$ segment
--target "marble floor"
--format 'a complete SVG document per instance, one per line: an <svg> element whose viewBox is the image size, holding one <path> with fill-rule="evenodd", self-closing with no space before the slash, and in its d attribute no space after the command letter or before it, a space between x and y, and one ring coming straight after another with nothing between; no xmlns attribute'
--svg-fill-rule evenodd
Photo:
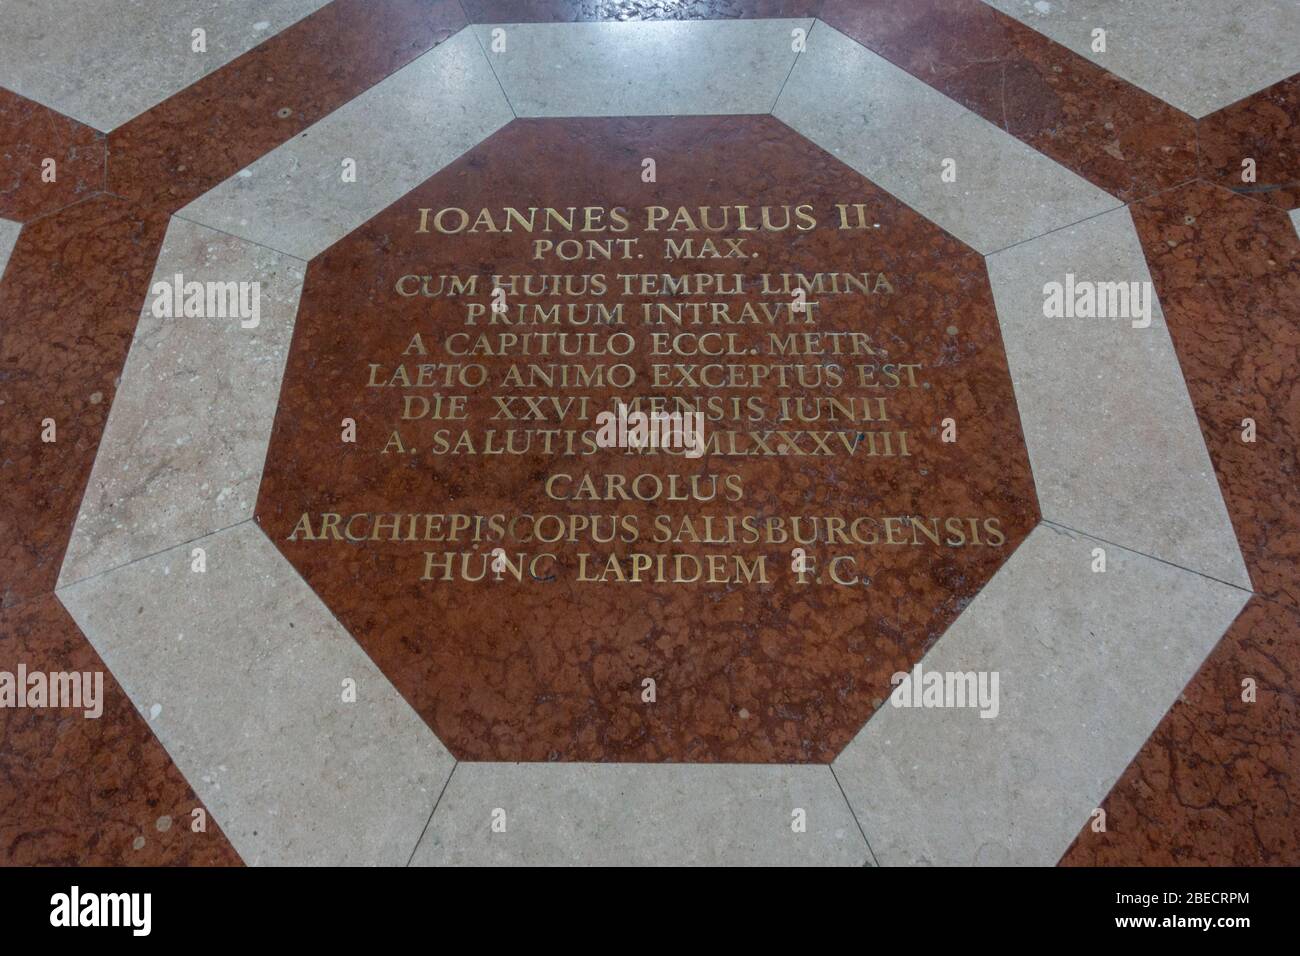
<svg viewBox="0 0 1300 956"><path fill-rule="evenodd" d="M0 863L7 865L1135 865L1300 865L1300 7L1292 0L537 0L0 0ZM602 422L616 410L679 415L663 445Z"/></svg>

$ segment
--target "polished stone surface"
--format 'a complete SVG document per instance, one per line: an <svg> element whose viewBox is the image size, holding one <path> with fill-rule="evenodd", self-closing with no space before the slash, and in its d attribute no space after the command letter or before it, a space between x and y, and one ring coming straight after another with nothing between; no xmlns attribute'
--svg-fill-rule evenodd
<svg viewBox="0 0 1300 956"><path fill-rule="evenodd" d="M1107 813L1104 833L1086 825L1060 863L1066 866L1233 866L1292 865L1300 855L1300 836L1295 825L1295 808L1300 797L1300 711L1294 690L1300 680L1300 613L1261 598L1253 598L1161 722L1146 745L1100 806ZM1246 679L1254 682L1254 700L1244 700Z"/></svg>
<svg viewBox="0 0 1300 956"><path fill-rule="evenodd" d="M102 714L87 718L83 709L60 708L52 711L0 708L0 866L238 865L241 860L204 803L195 794L126 693L52 593L18 606L0 609L0 670L13 675L21 665L31 671L103 674Z"/></svg>
<svg viewBox="0 0 1300 956"><path fill-rule="evenodd" d="M106 139L103 134L22 96L0 87L0 217L23 222L44 215L91 196L105 188Z"/></svg>
<svg viewBox="0 0 1300 956"><path fill-rule="evenodd" d="M1037 510L982 259L772 118L661 120L517 121L311 263L257 510L259 523L450 748L463 760L830 761L888 693L891 673L911 666L1035 524ZM623 335L637 383L524 387L505 378L515 363L610 369L621 360L595 355L560 359L516 352L458 357L470 344L539 328L470 322L461 298L400 297L393 288L403 274L443 276L473 262L480 289L466 300L481 309L492 275L602 273L610 290L594 299L627 309L619 327L558 326L572 334ZM529 234L419 232L421 209L583 206L625 207L637 244L628 262L535 263ZM600 528L560 548L493 536L344 539L307 532L331 515L409 514L602 516ZM653 396L721 398L704 425L716 442L700 460L585 448L597 411ZM617 274L692 274L702 269L747 276L744 296L691 295L692 300L775 308L776 325L646 325L640 308L666 299L624 289ZM817 228L740 232L742 260L670 260L666 239L707 234L644 229L645 209L691 210L748 204L754 231L759 197L784 227L783 206L805 205ZM654 350L653 333L734 332L732 354L706 360L743 369L789 365L789 382L703 384L700 358ZM726 518L781 519L868 519L854 540L822 523L806 551L820 581L800 583L791 569L793 541L766 534L748 542L726 538ZM609 554L722 559L720 581L623 583L606 574ZM810 293L818 315L790 324L789 292L758 290L763 275L869 272L869 294ZM478 388L383 387L399 363L481 363L491 384ZM499 544L511 556L559 553L524 581L479 579L489 551ZM403 420L407 398L468 395L466 420ZM641 473L682 475L680 488L629 501L603 491L608 474L632 486ZM453 580L423 579L430 555L470 562ZM767 335L814 331L821 337L782 357ZM847 201L864 205L861 228L840 230L834 206ZM519 293L509 310L566 302L573 297ZM762 582L741 585L731 554L762 567ZM638 535L609 542L614 516L638 522ZM857 401L856 412L815 408L817 395ZM657 156L658 183L641 183L639 157ZM542 430L573 430L575 454L560 436L547 451ZM340 444L340 422L356 420L356 446ZM836 355L831 333L860 332ZM549 497L545 480L556 473L572 476ZM660 688L653 705L640 698L647 677ZM900 515L918 518L935 540L909 529ZM958 440L945 444L939 430L950 417ZM597 484L595 497L578 495L585 474ZM780 402L801 397L808 420ZM531 410L521 396L554 395ZM827 365L848 381L834 387Z"/></svg>
<svg viewBox="0 0 1300 956"><path fill-rule="evenodd" d="M154 307L173 293L150 294L139 319L118 390L60 574L60 587L251 518L307 263L178 218L169 226L150 285L201 282L257 283L256 317L156 316Z"/></svg>
<svg viewBox="0 0 1300 956"><path fill-rule="evenodd" d="M554 866L577 865L624 866L872 866L870 851L828 767L558 764L459 763L411 861L414 866Z"/></svg>
<svg viewBox="0 0 1300 956"><path fill-rule="evenodd" d="M466 28L180 210L177 215L306 260L319 253L511 119L512 114L471 31ZM345 160L355 162L355 181L345 178Z"/></svg>
<svg viewBox="0 0 1300 956"><path fill-rule="evenodd" d="M975 249L987 254L1119 206L1119 201L826 24L819 22L809 35L807 51L800 56L773 110L774 115ZM859 91L849 111L839 103L840 93L845 89ZM954 160L956 180L947 182L943 176L945 160Z"/></svg>
<svg viewBox="0 0 1300 956"><path fill-rule="evenodd" d="M1050 865L1058 859L1249 597L1248 593L1114 546L1045 524L1038 527L920 663L929 672L986 671L999 673L1000 712L989 720L972 708L883 707L832 765L881 865ZM1093 571L1096 547L1107 550L1106 571Z"/></svg>
<svg viewBox="0 0 1300 956"><path fill-rule="evenodd" d="M635 20L712 20L775 17L815 17L824 0L464 0L464 8L473 23L503 23L602 20L620 21Z"/></svg>
<svg viewBox="0 0 1300 956"><path fill-rule="evenodd" d="M770 111L796 58L791 32L810 30L811 19L771 19L742 21L585 23L557 24L483 24L474 26L514 112L521 117L562 116L610 116L766 113ZM715 69L718 62L729 64L725 73Z"/></svg>
<svg viewBox="0 0 1300 956"><path fill-rule="evenodd" d="M57 595L135 703L151 715L150 726L247 864L254 865L403 865L409 858L452 766L451 757L251 521L61 589ZM195 571L195 547L203 548L206 571ZM355 700L345 699L351 681Z"/></svg>
<svg viewBox="0 0 1300 956"><path fill-rule="evenodd" d="M1239 3L1220 0L1183 0L1174 7L1160 3L1116 3L1111 0L983 0L1088 59L1193 116L1199 118L1300 70L1300 6L1290 0L1248 0ZM1105 52L1094 50L1094 29L1106 30Z"/></svg>
<svg viewBox="0 0 1300 956"><path fill-rule="evenodd" d="M1177 356L1256 592L1300 610L1300 584L1295 571L1300 560L1300 469L1297 465L1300 430L1300 241L1283 212L1209 184L1195 183L1153 197L1132 208ZM1246 422L1254 422L1254 441L1246 441Z"/></svg>
<svg viewBox="0 0 1300 956"><path fill-rule="evenodd" d="M1300 74L1275 84L1206 117L1198 125L1201 176L1207 180L1255 199L1286 209L1300 208Z"/></svg>
<svg viewBox="0 0 1300 956"><path fill-rule="evenodd" d="M1044 317L1047 284L1075 282L1152 283L1129 209L1120 209L988 257L989 271L1044 518L1236 586L1250 588L1249 579L1160 306L1150 292L1149 316L1093 317Z"/></svg>
<svg viewBox="0 0 1300 956"><path fill-rule="evenodd" d="M110 131L231 60L320 7L329 0L169 0L165 3L97 3L84 0L11 0L4 8L5 30L0 35L0 84L102 131ZM193 30L205 30L205 51L196 52Z"/></svg>
<svg viewBox="0 0 1300 956"><path fill-rule="evenodd" d="M169 213L451 35L465 20L456 0L336 0L112 133L114 191L127 200L92 193L103 188L105 137L12 91L0 89L0 215L29 221L11 269L0 273L0 433L5 508L0 509L0 604L14 615L54 602L50 593L132 336ZM69 788L61 773L77 760L69 749L48 757L52 734L71 740L66 725L38 718L27 732L7 734L5 751L14 766L39 772L9 772L5 806L17 814L13 860L61 862L170 862L239 863L239 855L219 836L211 853L191 853L186 842L122 826L124 802L142 800L150 808L187 800L173 782L184 780L148 728L120 707L112 707L85 739L86 785ZM42 632L94 654L75 624L60 610L62 624ZM37 443L38 426L48 416L58 424L58 443ZM120 771L133 758L149 773L128 779ZM69 837L53 851L41 841L55 833ZM58 163L53 183L44 178L46 156ZM41 831L29 828L47 812L54 814ZM43 792L47 786L61 788L55 799Z"/></svg>
<svg viewBox="0 0 1300 956"><path fill-rule="evenodd" d="M326 6L112 132L109 142L113 157L109 181L112 192L176 210L292 138L458 32L466 22L458 0L334 0Z"/></svg>
<svg viewBox="0 0 1300 956"><path fill-rule="evenodd" d="M1095 185L1127 201L1182 183L1196 174L1197 150L1196 123L1187 115L979 0L826 0L819 17L868 48Z"/></svg>
<svg viewBox="0 0 1300 956"><path fill-rule="evenodd" d="M609 78L575 66L583 82L565 90L532 49L539 73L509 77L512 97L557 109L725 112L769 89L773 62L791 63L791 32L743 18L822 18L852 41L839 60L856 63L858 44L896 69L838 73L843 82L813 83L802 106L812 134L895 195L986 252L1031 241L1126 201L1176 355L1160 355L1157 402L1130 378L1150 373L1149 358L1108 350L1124 380L1104 379L1182 449L1199 427L1203 459L1123 472L1199 480L1187 513L1209 531L1198 543L1168 519L1181 491L1159 491L1135 535L1187 552L1232 557L1208 489L1217 484L1256 595L1164 718L1160 706L1110 708L1114 740L1036 760L1033 807L994 781L974 796L1019 808L1029 832L973 845L976 859L1047 861L1078 833L1062 863L1296 863L1294 710L1295 306L1297 77L1275 44L1296 33L1275 1L1175 9L1051 1L1002 12L975 0L689 0L332 0L295 19L253 18L254 39L239 34L245 5L224 4L205 60L168 68L189 37L175 22L208 5L187 2L114 19L89 0L22 8L20 27L72 10L71 27L13 49L13 30L0 37L0 101L0 244L21 225L0 289L0 665L102 667L98 653L52 593L79 508L95 511L91 463L155 459L174 514L139 509L120 529L101 519L105 554L129 555L237 516L203 495L185 496L179 474L228 472L236 485L251 485L260 466L248 437L269 427L265 379L229 450L203 404L204 382L237 388L241 351L217 348L193 380L128 358L171 214L227 181L223 204L252 177L237 175L288 143L273 176L226 206L225 249L256 242L304 258L330 245L513 116L494 67L490 27L528 21L673 21L667 24L566 24L530 32L609 64ZM183 607L155 582L160 554L84 580L92 641L128 651L104 676L109 702L98 722L59 711L0 713L0 850L6 863L406 862L452 767L444 749L425 762L426 727L267 541L244 538L244 573L285 591L273 599L249 581L187 591ZM839 821L868 825L865 813L837 815L818 766L487 764L449 785L416 860L861 862L859 846ZM431 771L395 772L374 802L384 820L358 822L331 809L314 818L330 831L362 834L361 844L331 848L282 790L306 778L312 801L331 804L331 780L312 777L320 701L279 695L289 757L254 733L240 749L237 773L196 771L191 755L229 751L250 687L238 670L258 641L231 621L230 596L249 602L257 637L292 644L305 619L327 641L322 667L355 660L401 731L389 746L367 721L346 731L348 752ZM484 66L440 102L451 125L457 108L495 102L505 118L437 148L428 170L423 118L404 139L399 111L359 117L358 96L394 93L393 77L445 43L468 52L471 39ZM177 617L236 639L228 656L196 658L187 670L240 688L179 727L150 698L149 675L188 680L154 663L130 628L148 605L151 625ZM170 403L159 419L197 422L188 451L104 425L160 387ZM688 57L668 69L624 55L659 34L675 41L664 53L714 51L724 36L754 88L742 90ZM1054 629L1143 618L1165 592L1145 585L1107 591L1115 604ZM1099 576L1088 573L1023 596L1034 614L1091 606ZM1097 518L1137 506L1138 491L1116 487L1117 509L1096 501L1096 489L1042 469L1035 477ZM1190 678L1190 651L1223 627L1217 608L1151 653ZM955 858L971 849L961 807L926 791L917 800L936 811L926 833L951 834ZM492 835L479 814L492 795L533 811L532 826ZM1179 591L1223 587L1170 559L1129 561L1125 568L1164 568ZM1061 26L1098 16L1112 22L1108 60ZM1021 403L1015 413L1082 434L1077 412ZM339 152L353 145L366 160L351 194L337 193ZM885 109L857 121L864 76L887 77ZM1082 792L1106 809L1112 826L1100 835L1074 810ZM1096 718L1086 681L1060 695L1083 723ZM715 838L694 807L745 808ZM961 158L959 181L936 193L933 162ZM805 801L809 830L795 838L784 804ZM1110 398L1104 407L1130 440L1134 413ZM201 798L211 810L205 835L182 826ZM788 634L818 633L828 611L818 606ZM794 70L832 74L813 44ZM125 69L85 70L86 57L129 58ZM729 634L760 628L745 602ZM1091 212L1082 181L1115 200ZM1128 237L1114 260L1124 273L1137 260ZM1258 678L1258 701L1241 701L1242 675ZM1243 415L1258 422L1258 441L1241 441ZM896 162L872 159L878 130ZM1130 761L1109 795L1098 779ZM654 793L627 793L627 782L653 779ZM1252 21L1238 34L1227 28L1239 8ZM141 96L157 104L136 116L125 104ZM114 128L78 110L89 110L127 120ZM57 423L58 441L39 440L46 418ZM1170 366L1186 398L1169 402ZM659 168L665 190L684 164ZM44 158L57 160L57 180L42 178ZM258 45L227 62L230 43ZM941 655L960 623L929 649ZM987 178L1004 162L1017 176ZM1196 613L1195 597L1169 614Z"/></svg>
<svg viewBox="0 0 1300 956"><path fill-rule="evenodd" d="M5 488L5 508L0 509L0 604L10 606L52 590L143 303L167 218L111 196L101 195L25 225L0 284L0 412L0 435L6 436L5 453L0 459L0 484ZM40 441L46 419L55 423L54 442Z"/></svg>

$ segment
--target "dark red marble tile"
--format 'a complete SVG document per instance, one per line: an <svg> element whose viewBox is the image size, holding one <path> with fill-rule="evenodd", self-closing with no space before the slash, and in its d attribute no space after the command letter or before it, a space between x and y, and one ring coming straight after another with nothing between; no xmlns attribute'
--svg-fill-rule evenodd
<svg viewBox="0 0 1300 956"><path fill-rule="evenodd" d="M807 17L816 17L824 0L463 0L464 8L472 23L509 23L528 22L664 20Z"/></svg>
<svg viewBox="0 0 1300 956"><path fill-rule="evenodd" d="M111 191L173 210L192 200L451 36L467 23L457 0L336 0L109 134Z"/></svg>
<svg viewBox="0 0 1300 956"><path fill-rule="evenodd" d="M1229 630L1105 799L1106 831L1100 834L1086 826L1059 863L1067 866L1300 865L1300 711L1295 690L1300 684L1300 618L1294 610L1254 597ZM1256 681L1256 702L1243 702L1243 679Z"/></svg>
<svg viewBox="0 0 1300 956"><path fill-rule="evenodd" d="M55 211L104 189L106 145L104 134L10 91L0 88L0 218L23 222ZM47 158L55 161L53 182L43 181L43 164Z"/></svg>
<svg viewBox="0 0 1300 956"><path fill-rule="evenodd" d="M1300 299L1300 240L1286 213L1199 181L1162 194L1131 207L1164 313L1256 593L1300 608L1300 588L1295 571L1300 562ZM1243 419L1256 422L1257 441L1242 441Z"/></svg>
<svg viewBox="0 0 1300 956"><path fill-rule="evenodd" d="M99 718L86 718L84 710L0 707L0 866L56 865L241 865L241 860L116 681L56 598L48 593L18 607L0 610L0 670L15 676L21 663L28 672L103 672L103 710ZM205 809L205 832L193 832L194 809Z"/></svg>
<svg viewBox="0 0 1300 956"><path fill-rule="evenodd" d="M309 267L257 509L260 525L446 744L464 759L782 762L830 761L888 695L893 672L910 669L1033 527L1039 515L983 259L771 117L515 121L315 260ZM627 303L636 386L555 389L502 387L499 379L520 356L479 357L496 386L438 391L469 394L467 422L400 421L404 388L366 388L369 362L395 366L417 330L427 338L428 362L447 363L445 337L465 330L462 300L398 297L393 286L403 274L439 275L459 271L485 284L496 274L632 274L739 272L752 284L764 273L883 272L895 290L864 296L817 295L825 314L804 330L865 332L887 356L785 358L813 370L886 362L921 363L912 387L819 389L814 385L709 388L650 378L653 362L694 364L691 358L649 358L649 328L637 319L643 296L596 295L605 304ZM703 396L763 402L755 420L723 418L706 429L740 434L740 446L755 449L751 430L908 431L910 456L707 455L695 461L607 449L571 456L564 449L500 456L433 454L440 428L453 443L466 428L481 445L486 427L589 430L614 397ZM483 232L446 237L416 233L420 208L626 207L637 220L647 207L760 204L809 205L821 226L750 237L741 260L667 261L662 232L627 231L639 240L634 259L571 264L532 259L525 235ZM426 552L470 553L471 573L496 542L439 543L289 539L304 512L318 525L321 513L608 516L637 521L641 540L602 545L585 535L559 549L506 541L508 554L558 553L533 579L421 581ZM892 525L906 544L827 543L826 533L807 548L825 583L799 585L791 570L791 543L652 542L656 520L680 534L682 518L713 517L721 529L726 516L973 517L1000 521L1000 540L954 547L914 544L917 533ZM577 552L591 554L587 577L612 553L763 556L769 579L764 583L582 582ZM544 491L548 474L583 476L681 475L741 484L741 500L559 500ZM889 423L782 424L777 398L885 396ZM489 394L589 396L589 416L545 423L497 418ZM776 363L762 326L735 327L739 352L720 364ZM825 574L831 555L851 556L870 584L833 586ZM867 228L845 234L832 226L835 203L865 203ZM688 301L729 301L734 315L758 294L751 287L735 299L688 294ZM959 422L959 442L942 444L936 430L946 416ZM380 454L394 428L416 452ZM641 183L641 156L657 157L659 182ZM357 445L340 445L340 420L356 419ZM658 682L656 703L640 700L643 678ZM809 452L817 446L803 434L792 441ZM484 285L468 302L488 301Z"/></svg>
<svg viewBox="0 0 1300 956"><path fill-rule="evenodd" d="M0 511L0 606L9 606L52 590L153 270L167 219L112 196L102 195L26 225L21 233L0 286L0 433L4 440L0 479L6 501ZM57 441L42 442L42 421L55 419Z"/></svg>
<svg viewBox="0 0 1300 956"><path fill-rule="evenodd" d="M1300 207L1300 73L1201 119L1198 124L1200 147L1200 168L1202 178L1285 209ZM1255 182L1243 182L1243 159L1255 160Z"/></svg>
<svg viewBox="0 0 1300 956"><path fill-rule="evenodd" d="M820 18L881 56L1113 195L1131 201L1196 177L1196 131L1193 119L979 0L825 0Z"/></svg>

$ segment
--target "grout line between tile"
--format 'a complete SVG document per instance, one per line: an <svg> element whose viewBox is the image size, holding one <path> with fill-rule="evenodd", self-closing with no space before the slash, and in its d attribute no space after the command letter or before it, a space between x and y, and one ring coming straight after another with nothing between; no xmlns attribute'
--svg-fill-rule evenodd
<svg viewBox="0 0 1300 956"><path fill-rule="evenodd" d="M471 31L500 90L512 113L513 118L517 120L519 116L512 103L492 63L491 57L483 46L482 41L475 24L471 22L468 13L464 7L463 0L458 0L458 4L466 18L467 22L465 29Z"/></svg>
<svg viewBox="0 0 1300 956"><path fill-rule="evenodd" d="M91 201L99 197L107 195L112 196L107 190L100 190L72 201L56 209L45 212L20 223L24 228L28 226L60 214L74 207Z"/></svg>
<svg viewBox="0 0 1300 956"><path fill-rule="evenodd" d="M180 214L180 212L172 213L172 218L178 219L235 239L247 244L261 248L292 259L299 263L305 268L311 260L300 255L286 251L228 231Z"/></svg>
<svg viewBox="0 0 1300 956"><path fill-rule="evenodd" d="M450 783L451 779L459 765L459 759L453 765L436 799L424 826L412 849L405 866L410 867L413 858L423 840L438 806Z"/></svg>
<svg viewBox="0 0 1300 956"><path fill-rule="evenodd" d="M189 539L110 567L78 579L56 586L52 593L58 595L76 585L95 579L187 545L239 527L255 520L253 514L246 518L227 526L207 532Z"/></svg>
<svg viewBox="0 0 1300 956"><path fill-rule="evenodd" d="M1056 227L1034 236L1023 239L988 253L982 253L986 259L1052 234L1075 227L1100 217L1114 212L1119 209L1126 208L1130 205L1112 196L1116 200L1116 205L1078 220Z"/></svg>
<svg viewBox="0 0 1300 956"><path fill-rule="evenodd" d="M863 838L874 866L880 869L880 864L870 844L861 821L858 817L847 795L834 770L833 764L827 764L828 768L844 800L849 811Z"/></svg>
<svg viewBox="0 0 1300 956"><path fill-rule="evenodd" d="M802 53L802 51L796 52L786 76L781 85L767 115L775 115L775 110ZM805 50L807 41L819 21L814 16L811 20L805 40Z"/></svg>
<svg viewBox="0 0 1300 956"><path fill-rule="evenodd" d="M1218 578L1200 571L1195 570L1137 549L1066 525L1043 516L1041 523L1060 530L1085 537L1129 552L1234 589L1250 596L1259 596L1252 588L1246 588Z"/></svg>

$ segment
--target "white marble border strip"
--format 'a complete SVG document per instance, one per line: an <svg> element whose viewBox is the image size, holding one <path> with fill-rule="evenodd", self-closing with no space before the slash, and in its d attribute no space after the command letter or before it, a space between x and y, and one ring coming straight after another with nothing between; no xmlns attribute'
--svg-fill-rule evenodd
<svg viewBox="0 0 1300 956"><path fill-rule="evenodd" d="M214 525L246 515L251 492L232 513L184 500L151 523L154 504L114 527L115 502L151 499L149 485L112 473L142 456L170 482L231 479L243 492L254 485L244 452L214 470L210 454L191 454L135 427L151 400L174 403L177 420L204 423L194 448L222 440L206 411L210 388L229 388L259 362L258 354L216 340L214 369L187 377L162 358L193 353L179 332L145 325L131 358L101 450L84 512L94 516L69 555L59 594L248 862L405 862L452 767L451 757L251 521L220 531ZM1010 718L962 725L970 713L879 711L833 766L871 840L883 839L882 862L1054 862L1246 599L1247 593L1155 559L1213 568L1233 582L1240 558L1229 528L1214 513L1213 475L1202 469L1189 478L1206 536L1142 534L1156 559L1041 526L925 658L930 664L974 667L981 655L1006 671ZM1047 385L1021 392L1047 348L1023 322L1042 269L1111 267L1081 236L1112 243L1118 202L822 24L815 25L775 111L948 230L988 252L1021 241L990 265L1026 261L998 302L1024 417ZM863 862L866 843L846 829L827 768L786 766L461 764L419 847L418 862ZM191 204L167 238L191 243L179 259L191 264L205 242L233 262L313 257L506 123L513 114L477 36L468 28ZM1156 380L1160 399L1148 407L1176 450L1205 449L1164 328L1150 337L1106 344L1116 394L1130 397ZM587 89L518 91L521 101L544 109L625 109L654 99L668 109L721 114L741 107L737 87L713 87L701 98L655 60L630 67L656 94L626 93L595 77ZM1035 476L1054 504L1080 498L1090 507L1060 512L1100 537L1112 492L1132 510L1139 487L1087 486L1088 468L1061 468L1031 447ZM573 23L514 37L553 35L557 50L615 39L601 61L619 70L655 30L604 30ZM1162 477L1168 446L1129 438L1130 475ZM777 50L749 47L750 80L766 94ZM662 32L698 53L717 26L695 21ZM939 191L937 161L949 138L959 154L959 188ZM237 436L270 429L275 407L259 399L239 421ZM771 21L723 29L730 41L775 43ZM337 683L354 673L365 690L364 707L340 711ZM1102 575L1090 571L1091 547L1106 547L1112 566ZM493 835L490 814L500 804L517 828ZM798 800L809 813L806 834L788 827ZM190 571L192 546L208 550L208 572ZM340 161L358 159L358 182L343 183ZM937 766L904 766L924 752L946 755ZM1126 245L1115 261L1131 271L1137 261ZM907 733L925 751L897 747Z"/></svg>
<svg viewBox="0 0 1300 956"><path fill-rule="evenodd" d="M154 316L152 291L146 298L62 566L59 587L252 518L306 269L303 261L175 217L168 226L151 283L187 286L191 283L248 283L247 305L257 304L256 326L232 314L219 317Z"/></svg>
<svg viewBox="0 0 1300 956"><path fill-rule="evenodd" d="M176 215L301 258L310 260L514 118L471 29L467 27L181 209ZM344 160L355 161L356 181L345 181Z"/></svg>
<svg viewBox="0 0 1300 956"><path fill-rule="evenodd" d="M1249 590L1249 577L1158 300L1130 211L1124 207L989 256L987 266L1043 518ZM1072 281L1079 290L1084 282L1138 284L1150 293L1151 326L1137 329L1146 318L1044 317L1045 286L1059 282L1064 293Z"/></svg>
<svg viewBox="0 0 1300 956"><path fill-rule="evenodd" d="M315 255L506 123L512 115L471 31L464 30L216 188L173 218L153 278L263 282L259 328L243 329L238 319L154 318L146 302L60 577L58 594L247 863L401 865L408 861L455 760L249 518L255 502L307 258ZM343 183L341 158L357 159L357 183ZM343 679L357 681L358 703L342 702ZM205 572L191 570L195 547L204 549Z"/></svg>
<svg viewBox="0 0 1300 956"><path fill-rule="evenodd" d="M986 254L1123 205L1120 201L820 20L815 26L772 112L776 117L962 241ZM945 182L941 177L947 160L955 162L955 181Z"/></svg>
<svg viewBox="0 0 1300 956"><path fill-rule="evenodd" d="M252 520L59 590L59 597L246 863L284 865L403 865L408 861L455 761L446 749ZM203 548L206 571L194 571L193 548ZM356 702L344 701L344 681L355 681Z"/></svg>
<svg viewBox="0 0 1300 956"><path fill-rule="evenodd" d="M996 717L982 718L975 709L882 707L832 765L882 865L1054 865L1250 597L1248 593L1151 559L1043 524L1034 531L920 663L924 671L998 671L1000 708ZM1093 571L1094 549L1107 549L1107 571Z"/></svg>
<svg viewBox="0 0 1300 956"><path fill-rule="evenodd" d="M1300 5L1294 0L1251 0L1237 3L1224 0L1182 0L1176 5L1105 0L983 0L1068 49L1194 117L1203 117L1300 71ZM1105 30L1105 50L1094 49L1096 29Z"/></svg>
<svg viewBox="0 0 1300 956"><path fill-rule="evenodd" d="M8 2L3 5L4 28L0 32L0 85L106 133L217 70L327 4L330 0L164 0L160 2L103 2L99 0L39 0L35 2ZM193 30L203 29L204 51L195 51Z"/></svg>
<svg viewBox="0 0 1300 956"><path fill-rule="evenodd" d="M793 30L810 31L812 19L763 19L757 20L586 22L476 25L480 40L515 112L522 117L622 116L769 113L796 58Z"/></svg>
<svg viewBox="0 0 1300 956"><path fill-rule="evenodd" d="M561 865L752 866L871 865L870 851L829 768L823 765L780 765L505 763L460 762L412 859L413 865Z"/></svg>

